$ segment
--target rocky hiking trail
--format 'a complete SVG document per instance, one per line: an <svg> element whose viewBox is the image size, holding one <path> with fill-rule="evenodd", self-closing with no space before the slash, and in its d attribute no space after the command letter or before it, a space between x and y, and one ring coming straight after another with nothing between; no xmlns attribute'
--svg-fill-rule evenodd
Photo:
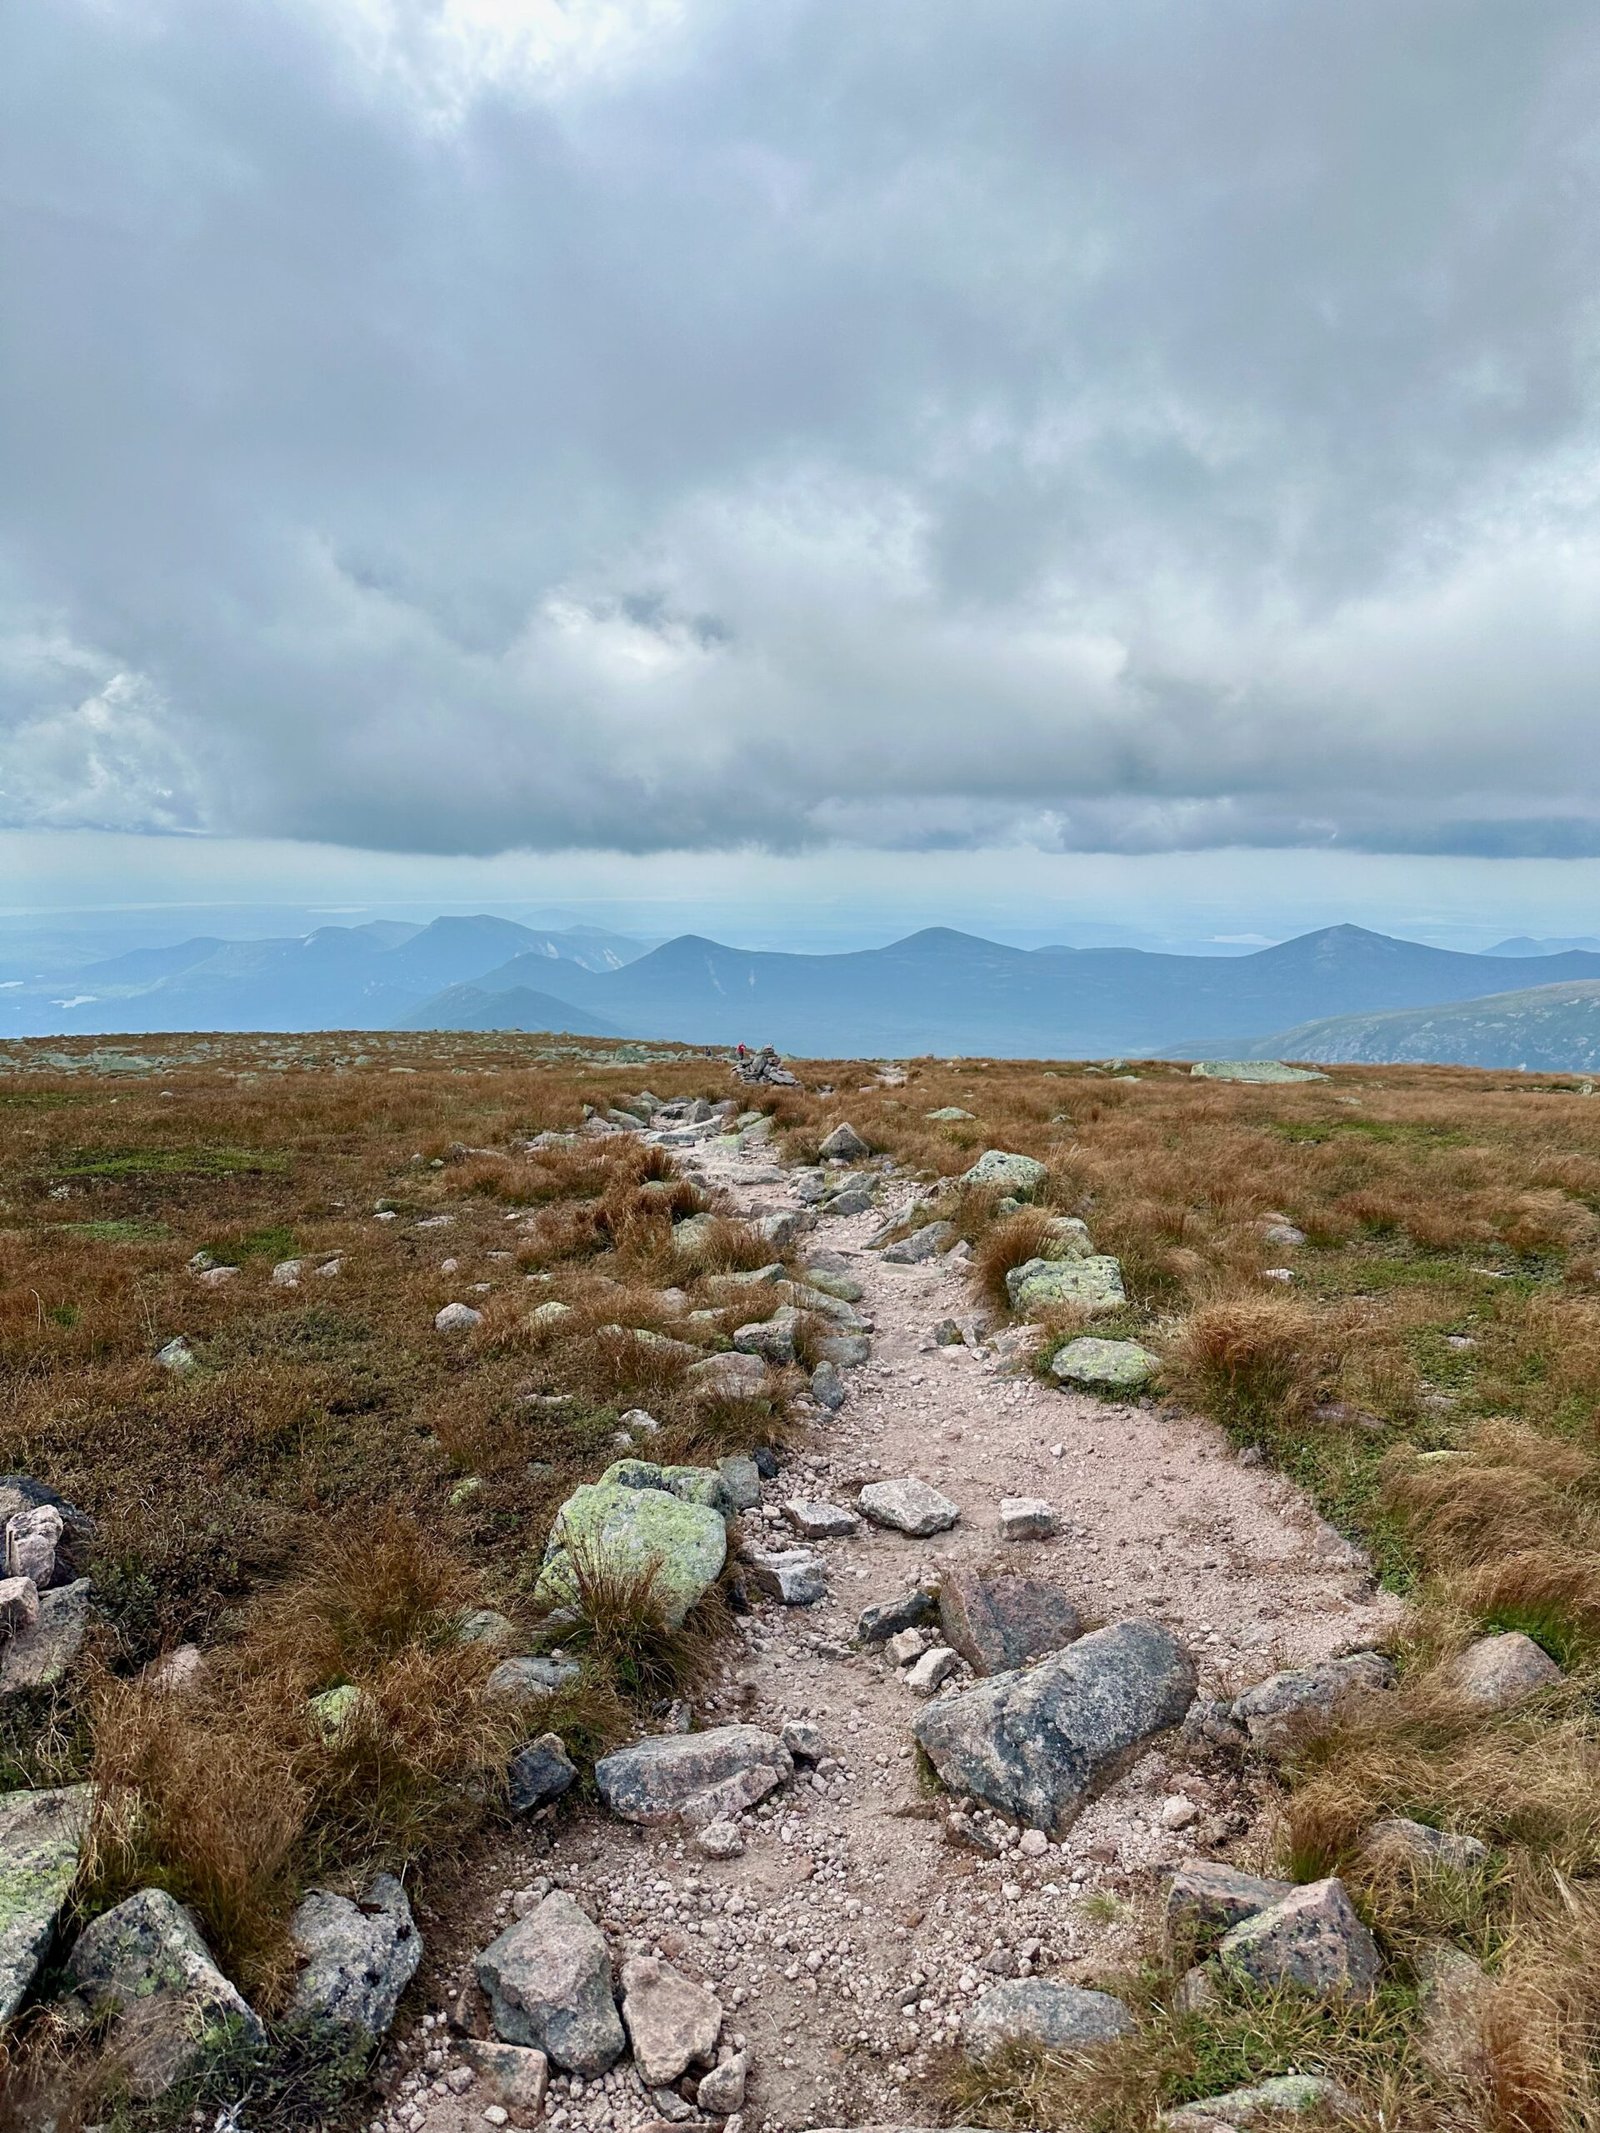
<svg viewBox="0 0 1600 2133"><path fill-rule="evenodd" d="M921 1716L974 1690L973 1668L946 1645L951 1621L971 1651L1009 1626L1013 1636L1066 1614L1064 1637L1045 1624L1034 1651L1101 1624L1159 1624L1192 1659L1200 1698L1229 1698L1275 1672L1374 1645L1396 1618L1362 1558L1285 1479L1235 1453L1214 1426L1148 1397L1121 1403L1047 1386L991 1345L935 1344L934 1327L972 1313L962 1252L896 1265L868 1244L915 1191L893 1178L870 1207L821 1219L797 1241L802 1259L859 1283L872 1353L843 1374L844 1404L803 1425L733 1529L746 1557L802 1549L820 1566L823 1596L794 1606L755 1591L720 1684L695 1704L695 1728L752 1727L783 1738L793 1773L745 1812L700 1834L677 1818L648 1827L570 1800L493 1856L494 1885L457 1907L437 1940L460 1952L432 1965L431 2012L396 2046L384 2133L458 2133L486 2122L621 2128L712 2117L751 2129L888 2126L927 2117L916 2084L942 2046L992 2038L1004 1997L983 2012L984 1994L1030 1976L1090 1988L1136 1956L1159 1916L1164 1876L1198 1859L1251 1858L1265 1781L1164 1729L1056 1837L942 1794L919 1771L912 1727ZM534 1911L560 1929L572 1994L602 2026L616 2020L603 1974L608 1953L623 1983L635 2061L594 2050L592 2078L553 2073L541 2106L492 2065L498 2046L459 2037L450 2020L474 1993L476 1953ZM679 1162L747 1219L800 1209L800 1184L761 1148L667 1132ZM862 1488L910 1478L954 1506L955 1522L918 1538L858 1515ZM636 2062L682 2071L690 2036L702 2061L717 2055L714 2005L721 2003L721 2066L690 2104L664 2079L648 2091ZM896 1603L911 1627L892 1641L861 1641L863 1611ZM1191 1699L1181 1651L1169 1727ZM915 1596L943 1585L945 1616Z"/></svg>

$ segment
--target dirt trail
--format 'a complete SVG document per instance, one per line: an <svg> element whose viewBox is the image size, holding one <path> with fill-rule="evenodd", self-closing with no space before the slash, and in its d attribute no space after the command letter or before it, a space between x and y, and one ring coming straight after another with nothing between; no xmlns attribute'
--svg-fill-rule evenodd
<svg viewBox="0 0 1600 2133"><path fill-rule="evenodd" d="M661 1951L717 1990L751 2058L747 2128L882 2124L915 2117L915 2079L930 2049L959 2036L963 2012L996 1977L1043 1972L1085 1983L1135 1950L1154 1868L1247 1843L1253 1802L1234 1779L1196 1775L1159 1750L1143 1757L1055 1843L1009 1831L996 1858L950 1847L912 1761L911 1726L920 1704L884 1656L852 1642L859 1613L947 1561L1024 1571L1060 1586L1088 1618L1157 1617L1194 1651L1205 1692L1232 1693L1278 1666L1372 1643L1393 1619L1362 1558L1279 1476L1241 1462L1212 1425L1150 1403L1118 1405L1054 1390L963 1347L935 1348L931 1328L970 1307L961 1268L946 1261L898 1268L864 1247L884 1211L822 1222L805 1243L841 1251L866 1292L858 1308L875 1326L873 1360L848 1374L849 1399L839 1414L804 1433L742 1528L754 1545L796 1545L779 1507L799 1495L850 1506L862 1482L914 1474L960 1505L956 1528L923 1542L864 1525L850 1538L813 1543L828 1565L828 1598L806 1610L767 1605L746 1619L724 1689L698 1707L700 1722L817 1720L829 1757L755 1811L744 1856L713 1863L679 1835L640 1832L598 1813L564 1818L543 1856L537 1836L506 1854L500 1891L485 1903L474 1946L552 1884L591 1900L618 1953ZM660 2115L626 2068L593 2085L553 2083L546 2113L553 2126L631 2127ZM796 1205L789 1182L765 1160L711 1146L681 1152L685 1165L752 1214ZM446 2133L484 2124L482 2099L440 2091L451 2065L441 2019L427 2085L395 2096L386 2124ZM1061 1533L1044 1543L1002 1542L996 1516L1003 1495L1044 1496L1062 1516Z"/></svg>

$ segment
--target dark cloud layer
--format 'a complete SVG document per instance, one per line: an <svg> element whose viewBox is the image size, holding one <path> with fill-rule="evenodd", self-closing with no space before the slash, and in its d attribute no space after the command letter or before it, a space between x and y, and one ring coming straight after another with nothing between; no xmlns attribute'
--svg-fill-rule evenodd
<svg viewBox="0 0 1600 2133"><path fill-rule="evenodd" d="M1600 287L1600 23L1589 0L1212 0L894 0L860 9L771 0L56 0L7 15L0 79L4 406L0 472L0 820L310 838L398 850L1005 842L1132 852L1226 844L1555 855L1600 851L1600 632L1595 290Z"/></svg>

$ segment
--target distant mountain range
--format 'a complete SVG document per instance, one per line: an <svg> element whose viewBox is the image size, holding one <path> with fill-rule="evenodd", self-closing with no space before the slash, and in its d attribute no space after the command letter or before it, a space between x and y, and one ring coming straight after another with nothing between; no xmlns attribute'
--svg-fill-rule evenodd
<svg viewBox="0 0 1600 2133"><path fill-rule="evenodd" d="M1269 1043L1276 1054L1327 1062L1455 1064L1562 1073L1600 1072L1600 982L1588 980L1512 991L1445 1005L1372 1014L1350 1014L1307 1023L1280 1033Z"/></svg>
<svg viewBox="0 0 1600 2133"><path fill-rule="evenodd" d="M140 948L39 980L14 979L0 986L0 1035L136 1032L348 1029L393 1027L435 995L513 963L544 977L557 970L580 978L617 969L644 952L648 944L588 926L544 933L501 917L441 917L425 925L383 920L353 927L325 926L301 936L242 941L202 936L169 946ZM588 1033L587 1021L571 1027Z"/></svg>
<svg viewBox="0 0 1600 2133"><path fill-rule="evenodd" d="M1189 957L1118 948L1019 950L946 929L930 929L880 949L831 956L750 952L692 936L680 937L608 973L547 965L523 954L471 980L467 993L443 993L405 1018L408 1027L529 1027L527 1004L513 998L530 988L625 1034L707 1043L766 1042L799 1054L889 1056L933 1052L1023 1056L1166 1055L1191 1058L1258 1046L1260 1033L1346 1013L1411 1008L1476 997L1504 986L1505 960L1438 949L1338 925L1240 957ZM1600 953L1568 952L1523 961L1521 972L1549 983L1600 979ZM493 1021L495 995L508 995L504 1024Z"/></svg>
<svg viewBox="0 0 1600 2133"><path fill-rule="evenodd" d="M1585 1070L1596 1061L1600 951L1507 941L1489 955L1460 954L1342 924L1239 956L1189 956L1119 947L1018 949L945 928L929 929L875 950L815 955L741 950L692 935L654 946L592 928L542 930L485 915L317 928L304 935L243 942L203 936L167 946L147 946L76 968L69 977L0 983L0 1034L404 1028L547 1031L731 1045L740 1040L810 1056L900 1056L924 1053L1075 1057L1263 1055L1333 1059L1443 1059L1475 1064ZM1503 992L1511 958L1521 987Z"/></svg>

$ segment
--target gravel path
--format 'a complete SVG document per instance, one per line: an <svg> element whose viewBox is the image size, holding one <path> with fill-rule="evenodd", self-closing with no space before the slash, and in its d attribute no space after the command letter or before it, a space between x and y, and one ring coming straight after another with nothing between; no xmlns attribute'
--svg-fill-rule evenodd
<svg viewBox="0 0 1600 2133"><path fill-rule="evenodd" d="M752 2063L744 2128L882 2125L916 2116L915 2078L934 2050L959 2036L964 2012L995 1978L1041 1972L1088 1984L1136 1950L1158 1870L1191 1854L1248 1849L1257 1802L1240 1780L1187 1770L1176 1742L1141 1759L1056 1842L991 1824L994 1858L945 1842L942 1804L918 1785L909 1732L920 1703L885 1655L853 1644L858 1614L947 1562L1020 1571L1058 1585L1091 1621L1142 1615L1164 1620L1195 1652L1204 1693L1232 1693L1281 1666L1374 1642L1394 1619L1361 1557L1281 1477L1241 1462L1211 1425L1154 1403L1116 1405L1046 1387L965 1347L935 1348L931 1328L971 1308L958 1264L887 1265L864 1245L882 1210L820 1223L804 1244L842 1252L866 1292L858 1309L875 1325L873 1360L848 1374L849 1399L839 1414L804 1433L741 1526L752 1545L797 1546L780 1506L798 1496L850 1506L864 1482L910 1475L931 1483L960 1506L960 1524L928 1541L872 1528L813 1544L828 1566L828 1598L808 1609L766 1605L740 1621L741 1643L721 1688L698 1708L700 1722L816 1720L829 1754L749 1816L744 1856L712 1862L680 1835L639 1832L596 1811L563 1818L507 1849L479 1919L453 1923L477 1947L552 1885L571 1890L605 1925L615 1954L661 1952L717 1991ZM483 2096L445 2086L459 2081L442 2013L414 2035L384 2126L452 2133L485 2124ZM626 2067L592 2085L553 2082L544 2111L554 2127L637 2127L661 2115ZM711 1146L678 1151L685 1166L754 1215L795 1205L787 1179L764 1160ZM997 1505L1004 1495L1048 1498L1062 1521L1047 1542L1001 1541Z"/></svg>

